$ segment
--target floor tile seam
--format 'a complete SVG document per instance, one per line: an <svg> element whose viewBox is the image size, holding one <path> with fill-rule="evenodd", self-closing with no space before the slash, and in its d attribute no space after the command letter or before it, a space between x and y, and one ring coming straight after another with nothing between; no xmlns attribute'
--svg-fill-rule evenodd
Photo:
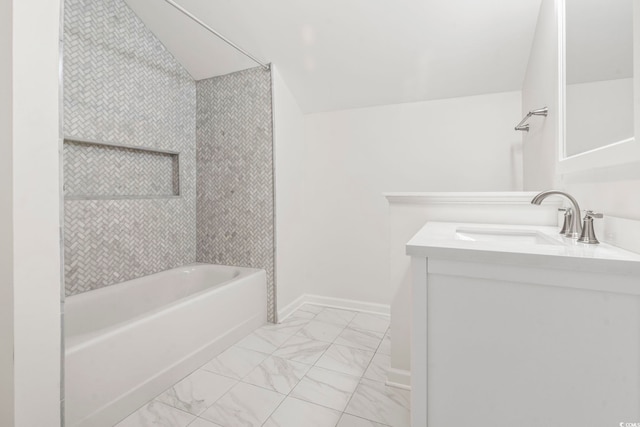
<svg viewBox="0 0 640 427"><path fill-rule="evenodd" d="M290 392L282 401L278 406L269 416L262 425L263 427L265 423L266 423L282 404L288 398L294 399L310 404L321 407L321 408L328 409L335 412L342 413L341 411L330 408L327 407L318 403L313 402L309 402L305 400L298 397L292 396L291 397ZM340 421L340 417L338 417L338 421L336 424Z"/></svg>
<svg viewBox="0 0 640 427"><path fill-rule="evenodd" d="M363 419L367 421L376 423L388 426L387 424L383 423L381 423L378 421L363 417L364 416L354 414L347 412L347 410L353 399L358 388L357 387L350 399L345 408L344 413L355 417ZM359 382L358 387L360 387L360 383Z"/></svg>
<svg viewBox="0 0 640 427"><path fill-rule="evenodd" d="M332 410L333 411L342 413L346 408L346 406L341 410L336 409L317 402L313 402L301 397L295 396L286 396L289 397L294 398L299 400L319 406L323 408ZM348 400L347 401L347 406L350 401L352 396L355 391L355 389L354 388L354 392L351 392Z"/></svg>
<svg viewBox="0 0 640 427"><path fill-rule="evenodd" d="M383 333L383 339L385 335L389 328L389 327L386 328L384 332L382 332L375 330L362 327L355 327L355 326L351 328L353 329L360 330L378 333ZM348 323L347 327L351 326L351 324L355 321L355 317ZM361 313L365 313L363 312L358 312Z"/></svg>
<svg viewBox="0 0 640 427"><path fill-rule="evenodd" d="M354 344L349 343L345 343L339 342L341 343L334 342L333 344L357 350L370 352L375 354L380 345L379 343L377 347L376 345L376 349L368 348L363 348L363 346L358 347Z"/></svg>
<svg viewBox="0 0 640 427"><path fill-rule="evenodd" d="M196 414L197 417L205 419L207 421L212 421L200 416L203 414L212 407L219 401L223 398L235 387L242 381L235 379L235 383L230 387L220 396L216 399L202 411L197 415Z"/></svg>
<svg viewBox="0 0 640 427"><path fill-rule="evenodd" d="M306 375L306 372L301 379L296 382L296 383L287 394L285 394L275 390L258 385L249 383L245 381L249 374L239 381L239 382L261 388L261 389L274 392L279 394L284 397L280 402L269 414L265 420L261 425L262 427L266 423L282 404L290 395L291 391L295 388ZM307 372L315 365L310 365L305 363L294 361L278 356L273 356L273 354L269 357L276 357L292 362L299 363L308 367ZM258 368L256 367L254 370Z"/></svg>
<svg viewBox="0 0 640 427"><path fill-rule="evenodd" d="M314 319L309 321L309 323L312 321L320 323L327 325L333 326L340 327L343 329L345 329L346 328L348 324L346 325L339 324L337 323L331 322L324 320L320 320Z"/></svg>
<svg viewBox="0 0 640 427"><path fill-rule="evenodd" d="M202 412L201 415L214 406L219 401L226 396L232 390L230 389L221 396L213 403ZM220 425L206 418L199 416L197 417L201 418L206 421L214 423L217 426ZM236 386L239 383L243 381L238 381L232 388ZM242 382L245 384L252 385L256 387L259 387L255 385ZM267 418L267 419L270 417L272 413L271 412ZM261 388L265 390L268 390L264 388L260 387ZM281 393L275 392L277 393L282 395ZM273 391L275 390L270 390L268 391ZM225 426L221 426L219 427L223 427Z"/></svg>
<svg viewBox="0 0 640 427"><path fill-rule="evenodd" d="M225 377L225 378L232 379L238 381L242 379L234 376L230 376L230 375L214 371L209 370L203 367L204 368L199 368L201 369L209 373L210 373Z"/></svg>
<svg viewBox="0 0 640 427"><path fill-rule="evenodd" d="M356 375L339 371L338 370L329 368L322 366L313 365L313 367L315 367L326 370L330 371L333 373L335 373L349 376L354 377L359 379L359 380L363 378L364 373L364 371L362 375Z"/></svg>
<svg viewBox="0 0 640 427"><path fill-rule="evenodd" d="M345 413L360 418L376 423L388 426L386 423L371 419L366 418L361 415L357 415L352 413L347 412L347 408L348 408L354 395L355 395L355 390L352 396L352 398L349 402L349 403L345 409ZM393 387L389 386L384 382L373 380L367 378L363 378L368 381L375 382L375 383L383 385L385 387L390 387L396 389ZM389 399L397 403L394 399ZM360 384L359 382L358 387L360 387L361 383ZM409 409L409 413L410 411L410 407ZM356 390L357 392L357 387ZM409 398L410 400L410 395Z"/></svg>
<svg viewBox="0 0 640 427"><path fill-rule="evenodd" d="M331 373L338 374L354 378L361 379L363 375L356 375L342 372L332 369L320 366L314 365L313 364L312 368L316 368L322 370L328 371ZM304 375L307 376L308 373Z"/></svg>
<svg viewBox="0 0 640 427"><path fill-rule="evenodd" d="M184 410L184 409L179 408L167 403L157 400L154 398L146 403L130 414L126 417L121 420L122 421L130 416L134 414L146 406L154 402L164 406L166 406L172 409L174 409L186 414L197 418L199 416L197 415L192 413Z"/></svg>
<svg viewBox="0 0 640 427"><path fill-rule="evenodd" d="M256 329L251 333L246 336L249 336L256 333L257 331L261 330L265 331L269 333L273 333L277 335L281 335L290 336L293 334L283 332L279 329L285 329L283 328L279 328L275 327L267 328L268 325L265 325L261 327ZM286 325L284 324L271 324L274 325Z"/></svg>
<svg viewBox="0 0 640 427"><path fill-rule="evenodd" d="M304 326L303 326L291 333L285 333L280 331L276 329L270 330L271 329L266 329L269 333L273 333L277 335L280 335L285 336L288 338L289 338L295 335L300 330L304 328Z"/></svg>
<svg viewBox="0 0 640 427"><path fill-rule="evenodd" d="M380 340L380 341L376 347L376 349L374 350L367 349L367 350L377 352L377 351L384 340L384 338L386 335L386 330L383 334L382 332L382 337ZM350 329L358 331L358 330L368 332L373 332L379 334L380 332L357 328L350 328ZM342 335L342 333L349 327L347 324L343 330L340 335Z"/></svg>
<svg viewBox="0 0 640 427"><path fill-rule="evenodd" d="M304 311L302 312L313 314L313 316L311 317L301 317L295 316L295 312L285 318L283 322L284 323L285 323L287 319L293 319L291 318L297 319L301 319L310 320L314 319L317 315L319 313L313 313ZM278 323L281 324L283 324L282 323Z"/></svg>
<svg viewBox="0 0 640 427"><path fill-rule="evenodd" d="M383 338L385 337L386 331L381 331L368 328L364 328L360 326L354 326L350 324L346 327L350 329L363 332L369 332L377 334L382 334Z"/></svg>
<svg viewBox="0 0 640 427"><path fill-rule="evenodd" d="M390 327L388 327L383 334L383 336L380 342L376 348L375 352L377 354L380 347L384 341L386 336L389 331ZM374 355L375 358L375 353Z"/></svg>
<svg viewBox="0 0 640 427"><path fill-rule="evenodd" d="M375 357L375 353L374 355L370 361L359 380L358 384L355 389L350 398L346 406L345 405L344 413L348 413L346 414L354 416L373 422L377 422L377 421L366 418L359 416L346 412L350 404L358 389L361 385L362 383L362 379L365 379L364 375L365 375L370 366L373 361L373 357ZM381 384L387 385L383 382L367 379L371 381L374 381Z"/></svg>
<svg viewBox="0 0 640 427"><path fill-rule="evenodd" d="M162 403L168 406L173 407L173 406L166 403L158 400L158 398L192 375L193 374L204 367L205 364L209 363L212 359L200 366L196 369L190 372L176 381L170 386L165 389L154 397L149 400L144 404L137 409L136 410L140 409L153 401L158 401L156 402ZM214 374L214 373L207 370L207 372ZM179 407L175 409L180 409ZM185 412L187 411L182 411Z"/></svg>
<svg viewBox="0 0 640 427"><path fill-rule="evenodd" d="M136 410L134 413L138 410L142 408L153 401L160 403L188 414L193 415L198 418L202 418L199 416L202 414L228 393L232 389L242 380L234 377L231 377L204 369L204 366L212 361L218 357L219 355L211 359L201 366L173 384ZM184 410L175 406L161 401L157 399L187 378L199 370L203 370L207 372L215 375L219 375L224 377L235 381L235 383L228 389L217 399L213 403L197 414L192 413ZM211 421L206 419L205 419L207 421Z"/></svg>
<svg viewBox="0 0 640 427"><path fill-rule="evenodd" d="M376 423L384 427L394 427L385 423L382 423L378 421L368 419L359 415L352 414L350 413L344 412L342 413L356 418L361 419L365 421L372 422Z"/></svg>
<svg viewBox="0 0 640 427"><path fill-rule="evenodd" d="M247 377L255 368L242 378L231 377L204 369L204 365L203 365L181 380L175 383L157 396L153 400L171 407L182 411L191 415L194 415L198 418L202 418L207 421L212 422L205 418L201 417L201 415L213 406L219 401L223 398L235 387L241 382L247 384L243 379ZM156 399L167 391L171 389L186 378L200 369L213 374L222 376L235 381L233 385L226 390L222 395L215 400L203 410L197 414L190 413L174 406L158 400ZM261 363L268 358L272 356L271 355L267 355L267 356ZM212 359L204 364L206 365L214 359ZM264 354L266 353L258 352ZM248 384L251 385L255 385L253 384Z"/></svg>
<svg viewBox="0 0 640 427"><path fill-rule="evenodd" d="M243 382L241 383L260 388L264 390L270 391L278 394L283 397L275 408L270 412L262 423L261 426L265 424L266 422L280 406L288 396L288 394L286 395L275 390L266 388L264 387L253 384L248 383L241 380L242 381L238 381L238 383ZM222 399L223 395L219 400ZM225 394L226 395L230 390ZM225 426L220 426L223 427Z"/></svg>
<svg viewBox="0 0 640 427"><path fill-rule="evenodd" d="M196 417L187 426L193 423L198 417L208 422L213 422L200 416L228 394L233 388L237 386L240 382L274 392L279 394L285 396L278 405L269 415L263 424L270 418L285 400L289 397L293 398L338 412L341 412L336 410L314 402L309 402L303 399L291 396L291 392L296 388L312 367L315 367L333 372L358 378L358 384L351 395L342 413L347 413L346 410L361 382L366 372L371 364L375 355L388 331L384 333L381 341L373 352L374 354L367 365L362 375L358 376L323 367L317 366L317 362L321 359L328 350L331 345L336 345L350 348L358 350L372 352L371 350L358 348L342 344L335 344L335 341L353 321L353 319L342 327L339 335L331 342L317 340L313 340L325 343L329 345L315 361L312 365L278 356L274 356L274 353L284 345L284 343L279 346L271 353L267 353L238 345L244 337L224 350L195 370L174 383L174 384L140 407L123 419L123 420L152 402L157 402L157 403L177 410L188 415ZM246 377L255 370L257 366L242 378L232 377L205 369L204 366L212 361L225 351L234 346L243 349L267 355L258 366L270 357L278 357L293 362L302 364L310 367L300 380L296 383L286 395L277 391L246 382ZM212 374L219 375L235 381L235 383L210 405L203 410L196 414L189 412L177 407L158 400L160 396L200 369ZM276 333L278 335L287 335L287 341L298 333L302 328L290 335L275 330L270 332ZM339 326L341 325L320 320L316 320L319 322ZM380 383L381 382L367 378L368 380ZM314 315L309 321L317 316L320 312ZM358 314L361 311L351 310L346 311L354 311ZM360 328L352 328L355 329L368 330ZM255 333L255 331L250 334L247 337ZM369 331L373 333L378 331ZM374 420L368 420L374 422Z"/></svg>
<svg viewBox="0 0 640 427"><path fill-rule="evenodd" d="M294 362L303 364L313 366L317 363L317 361L321 359L329 348L330 348L333 343L330 343L323 341L306 338L312 341L315 341L320 342L324 344L328 344L327 348L325 348L317 359L311 365L307 363L296 361L298 360L292 360L285 357L279 356L274 356L274 353L278 350L282 348L286 342L286 341L277 348L271 355L271 356L280 358ZM305 338L307 337L302 337Z"/></svg>
<svg viewBox="0 0 640 427"><path fill-rule="evenodd" d="M185 427L189 427L191 426L199 419L211 424L215 427L225 427L221 425L213 422L205 418L203 418L198 416L195 418Z"/></svg>
<svg viewBox="0 0 640 427"><path fill-rule="evenodd" d="M267 359L272 358L276 358L284 360L287 362L291 362L306 366L308 368L303 376L303 378L306 374L314 365L302 362L291 360L280 356L276 356L273 354L271 354L261 362L241 379L237 381L240 382L262 388L267 390L274 391L280 394L284 394L272 389L271 389L258 385L250 383L246 380L250 375L260 367ZM295 384L297 385L300 380Z"/></svg>
<svg viewBox="0 0 640 427"><path fill-rule="evenodd" d="M261 354L265 356L259 363L246 374L240 378L233 376L233 377L225 374L209 370L205 368L206 365L217 358L217 357L211 360L204 365L200 368L193 372L201 369L207 372L225 377L226 378L232 379L237 381L241 381L254 371L254 370L270 357L274 357L273 354L264 353L259 351L253 350L249 350ZM242 348L244 350L248 350L243 348Z"/></svg>
<svg viewBox="0 0 640 427"><path fill-rule="evenodd" d="M274 391L280 394L284 395L284 393L259 385L248 382L247 379L251 373L252 373L261 366L259 365L246 375L238 381L240 382L262 388L267 390ZM303 365L307 368L305 372L302 377L306 376L306 373L315 366L310 364L291 360L278 356L269 356L271 357L278 358L283 360L287 362L291 362ZM300 380L293 386L297 386ZM264 362L264 361L260 363L262 364Z"/></svg>
<svg viewBox="0 0 640 427"><path fill-rule="evenodd" d="M312 366L319 369L330 371L332 373L336 373L347 376L357 379L357 383L355 388L350 393L349 399L347 401L347 405L349 402L353 394L357 388L363 376L359 376L348 374L317 366ZM306 399L300 397L292 396L291 397L321 406L335 411L342 412L346 409L346 404L343 410L336 410L335 408L331 408L320 403L307 401ZM291 394L308 374L308 371L303 377L290 392L289 394ZM310 380L314 380L311 377Z"/></svg>
<svg viewBox="0 0 640 427"><path fill-rule="evenodd" d="M254 351L262 353L267 354L270 356L282 346L282 344L279 346L275 346L274 345L275 349L269 353L265 353L262 351L257 350L247 347L243 347L239 345L237 346L243 349L248 350ZM278 335L282 335L287 337L287 338L283 343L289 340L293 335L288 335L280 333L276 331L269 331ZM255 331L248 335L247 336L247 337L253 334L255 334ZM272 346L273 344L268 343Z"/></svg>
<svg viewBox="0 0 640 427"><path fill-rule="evenodd" d="M353 415L346 412L350 405L353 399L353 398L358 390L359 386L360 388L360 383L359 381L358 385L352 394L343 412L344 413L351 415ZM373 420L368 420L371 421Z"/></svg>
<svg viewBox="0 0 640 427"><path fill-rule="evenodd" d="M291 392L297 387L302 380L302 377L291 389L286 395L285 397L274 410L273 410L262 424L263 427L266 423L271 417L279 408L284 402L287 398L296 398L292 396L291 397ZM329 345L316 360L313 365L310 366L312 367L316 367L316 363L322 358L328 349L329 349L330 345ZM303 377L303 379L306 375L306 372ZM350 401L352 397L352 395L349 400ZM308 374L308 369L307 372ZM356 388L357 390L357 385ZM297 399L300 400L302 399ZM317 405L320 406L322 405ZM346 410L346 405L345 408ZM339 418L338 421L339 423Z"/></svg>
<svg viewBox="0 0 640 427"><path fill-rule="evenodd" d="M263 355L267 355L268 357L268 353L256 350L248 349L235 345L228 347L222 352L217 356L209 360L203 367L214 360L218 359L219 356L228 350L235 348L241 350L249 351L262 354Z"/></svg>
<svg viewBox="0 0 640 427"><path fill-rule="evenodd" d="M280 402L267 417L263 423L262 422L261 426L264 426L266 423L272 416L280 407L290 395L291 391L299 384L300 380L299 380L294 387L291 388L291 389Z"/></svg>
<svg viewBox="0 0 640 427"><path fill-rule="evenodd" d="M345 329L348 329L346 328L356 331L363 332L367 332L376 334L380 334L382 335L381 339L384 339L384 337L386 334L386 330L383 332L378 331L364 328L360 327L352 327L350 324L346 326Z"/></svg>
<svg viewBox="0 0 640 427"><path fill-rule="evenodd" d="M287 395L279 391L267 387L262 385L254 384L244 380L242 380L238 381L246 385L257 387L261 389L269 391L274 392L281 395L286 397Z"/></svg>
<svg viewBox="0 0 640 427"><path fill-rule="evenodd" d="M346 328L346 326L341 329L339 334L332 340L334 341L325 341L320 339L310 338L303 336L305 338L312 339L316 341L325 342L323 343L333 344L339 337L344 331ZM321 321L316 321L327 325L334 326L341 326L336 324ZM297 333L296 331L295 336L300 336L302 335L297 335L305 328L301 328Z"/></svg>
<svg viewBox="0 0 640 427"><path fill-rule="evenodd" d="M345 328L349 325L350 322L345 323L343 322L334 322L327 320L319 320L317 319L314 321L319 322L327 323L329 324Z"/></svg>
<svg viewBox="0 0 640 427"><path fill-rule="evenodd" d="M351 345L341 343L337 343L335 342L331 344L334 345L344 347L355 350L369 352L369 353L373 353L375 357L375 355L376 351L369 349L365 349Z"/></svg>
<svg viewBox="0 0 640 427"><path fill-rule="evenodd" d="M333 345L335 342L346 329L348 327L346 326L347 325L343 326L339 333L330 344ZM340 325L337 325L333 324L333 325L338 326Z"/></svg>
<svg viewBox="0 0 640 427"><path fill-rule="evenodd" d="M211 421L207 419L199 416L205 412L214 405L220 400L228 394L237 384L241 382L245 384L254 386L265 390L274 392L284 396L280 403L273 409L265 420L262 424L262 427L277 410L288 397L294 398L299 400L332 410L338 412L342 412L336 410L332 408L329 408L319 403L313 402L308 402L307 400L293 396L291 394L295 388L299 385L303 378L307 376L309 370L314 367L327 370L333 372L340 374L351 376L358 379L358 383L354 391L350 393L349 399L342 413L346 413L344 411L348 406L363 377L365 370L362 375L358 376L357 375L347 374L331 369L318 366L317 367L317 363L322 357L333 343L328 343L324 341L314 340L330 344L322 353L312 365L305 363L293 360L288 359L280 356L276 356L272 353L268 355L261 363L270 357L276 357L292 362L299 363L308 367L307 371L300 380L299 379L296 383L286 395L277 391L258 385L247 382L246 379L259 365L242 378L239 380L236 378L225 377L228 378L233 379L237 382L213 403L210 405L198 415L196 417L209 421ZM274 353L284 345L284 343L274 350ZM255 350L251 350L263 354L267 354ZM346 329L346 325L341 332ZM343 346L346 347L351 348L353 347ZM194 414L188 413L192 416ZM370 360L369 364L372 362Z"/></svg>
<svg viewBox="0 0 640 427"><path fill-rule="evenodd" d="M363 376L360 378L362 379L373 382L383 385L387 387L392 387L386 384L386 380L379 380L373 379L366 377L364 377L364 373ZM393 387L395 388L397 388L398 387ZM402 390L404 389L399 389ZM365 372L366 374L366 371Z"/></svg>

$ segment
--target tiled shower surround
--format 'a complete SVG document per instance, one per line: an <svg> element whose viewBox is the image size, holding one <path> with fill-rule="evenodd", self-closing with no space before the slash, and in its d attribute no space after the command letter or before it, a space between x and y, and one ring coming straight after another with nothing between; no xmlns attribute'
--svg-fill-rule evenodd
<svg viewBox="0 0 640 427"><path fill-rule="evenodd" d="M78 142L67 140L64 145L65 193L68 198L92 198L110 196L168 196L179 195L179 164L178 155L169 153ZM103 179L104 176L117 177L117 179Z"/></svg>
<svg viewBox="0 0 640 427"><path fill-rule="evenodd" d="M265 268L269 277L269 318L274 321L274 232L271 85L270 73L259 68L196 82L144 25L123 0L65 0L64 11L63 55L64 61L63 96L65 148L64 258L66 295L70 296L197 261ZM125 147L113 148L75 143L70 141L93 141ZM179 152L179 178L175 159L164 152ZM132 150L126 147L138 147L159 152ZM199 201L196 208L196 170ZM196 117L199 123L196 144Z"/></svg>
<svg viewBox="0 0 640 427"><path fill-rule="evenodd" d="M159 42L122 0L66 0L64 10L63 62L64 66L64 138L96 141L180 152L182 164L181 196L174 198L145 198L65 200L65 283L67 296L80 293L195 261L195 83L188 73ZM121 176L114 167L95 170L99 180L108 182L101 187L113 188L131 176ZM140 161L139 174L157 174L153 163ZM75 172L66 167L65 182L76 184ZM72 165L89 164L95 159L87 151L83 162L73 161ZM75 187L76 192L91 191ZM123 155L120 162L129 162Z"/></svg>
<svg viewBox="0 0 640 427"><path fill-rule="evenodd" d="M268 316L271 321L275 321L274 245L273 136L271 94L271 74L260 67L197 82L197 259L201 262L217 264L264 268L267 272L268 290Z"/></svg>

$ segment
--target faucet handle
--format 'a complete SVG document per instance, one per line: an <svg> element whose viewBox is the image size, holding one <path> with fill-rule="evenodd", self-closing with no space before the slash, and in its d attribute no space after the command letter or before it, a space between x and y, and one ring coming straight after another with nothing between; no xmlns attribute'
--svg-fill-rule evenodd
<svg viewBox="0 0 640 427"><path fill-rule="evenodd" d="M585 219L588 217L592 218L596 218L600 219L604 217L603 213L595 213L591 210L586 210L585 213Z"/></svg>
<svg viewBox="0 0 640 427"><path fill-rule="evenodd" d="M565 212L564 215L564 220L563 225L560 231L559 230L559 234L565 235L570 228L571 223L573 218L573 210L570 206L565 208L558 208L559 213L560 212Z"/></svg>
<svg viewBox="0 0 640 427"><path fill-rule="evenodd" d="M585 213L581 236L578 240L578 242L589 244L598 244L599 242L595 235L593 224L593 218L603 218L603 213L595 213L590 210L586 210Z"/></svg>

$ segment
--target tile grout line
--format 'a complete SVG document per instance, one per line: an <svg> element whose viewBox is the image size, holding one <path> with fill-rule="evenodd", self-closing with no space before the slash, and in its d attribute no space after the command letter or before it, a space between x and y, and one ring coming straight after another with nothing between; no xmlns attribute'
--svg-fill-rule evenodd
<svg viewBox="0 0 640 427"><path fill-rule="evenodd" d="M291 393L304 378L307 375L308 371L307 371L301 380L298 381L295 386L293 386L289 392L276 408L271 412L267 418L262 424L261 426L263 427L266 423L271 417L279 408L286 399L290 397L293 399L297 399L296 398L292 396L290 396ZM333 343L333 341L322 353L314 363L311 367L316 367L316 363L321 359ZM343 415L339 415L337 423L336 421L336 427L340 420L342 416ZM309 402L307 402L318 406L325 408L324 406ZM346 328L346 324L345 326L341 332L342 333ZM302 400L303 399L298 399L299 400L306 402L306 401ZM315 318L320 312L313 317ZM301 330L303 329L302 327Z"/></svg>
<svg viewBox="0 0 640 427"><path fill-rule="evenodd" d="M300 379L291 389L286 395L283 394L276 391L275 392L280 394L284 396L280 403L272 410L261 425L262 427L280 407L288 397L290 397L291 392L295 389L302 379ZM283 346L286 342L297 334L301 330L307 325L301 328L297 331L290 335L289 338L278 347L276 349L269 357L278 357L291 362L296 362L294 361L276 356L273 353ZM326 348L318 358L313 365L309 365L305 363L297 362L305 365L310 367L303 376L304 379L309 370L315 366L315 364L324 354L327 351L328 347ZM315 313L313 317L309 318L307 324L320 313ZM249 372L240 382L244 383L244 379L250 374ZM264 388L262 389L273 391L264 387L254 385L254 386ZM292 315L291 315L286 318L291 318L294 313L293 311ZM295 398L292 395L291 398ZM256 367L254 370L258 368Z"/></svg>
<svg viewBox="0 0 640 427"><path fill-rule="evenodd" d="M331 341L325 341L298 335L310 322L315 320L320 323L335 326L342 326L339 324L314 319L327 308L325 307L317 313L307 312L314 315L311 317L300 317L295 319L306 321L306 324L291 334L285 334L275 329L269 331L288 336L287 340L275 348L274 352L268 353L243 347L237 345L242 339L227 348L195 370L179 380L175 383L120 421L122 421L128 417L151 403L155 402L169 408L175 409L183 413L195 417L185 426L187 427L200 419L218 426L218 424L200 416L230 393L229 392L240 383L256 387L268 391L274 392L284 397L281 401L269 414L266 419L261 425L263 426L280 407L287 398L292 398L313 405L340 413L336 426L345 414L369 421L373 422L377 422L345 412L351 402L356 391L365 377L364 376L371 365L389 329L388 327L382 337L375 350L363 349L347 345L337 344L335 342L342 334L354 321L359 311L353 310L343 310L357 313L354 317L342 327L339 334ZM197 415L156 399L198 370L202 370L206 372L224 377L235 381L235 383L219 397ZM294 390L313 368L325 370L341 375L352 377L357 379L357 384L350 396L343 410L339 411L315 402L311 402L291 395ZM304 365L308 368L302 378L294 384L286 395L282 393L259 385L249 383L244 380L249 375L270 357L276 357L291 362L298 363ZM241 349L258 353L266 356L258 365L240 379L204 369L207 364L216 359L223 353L234 346ZM373 353L372 357L367 364L361 375L353 375L316 365L332 345L347 347L346 348ZM274 355L274 353L293 337L300 337L315 341L322 342L328 345L314 362L313 364L309 364ZM352 329L361 330L369 332L380 333L377 331L359 328L350 328ZM291 314L288 318L292 318ZM278 325L286 324L286 322Z"/></svg>
<svg viewBox="0 0 640 427"><path fill-rule="evenodd" d="M134 413L146 406L152 402L156 402L183 412L197 417L189 423L186 427L193 423L196 419L201 418L207 421L212 422L204 418L200 417L200 415L207 411L212 406L216 403L241 381L241 380L224 375L204 369L202 368L213 360L218 358L219 356L230 348L236 345L236 344L242 340L238 340L233 344L205 363L179 380L169 387L157 395L152 399L121 420L122 421ZM182 409L158 400L156 399L165 393L187 378L198 370L203 370L209 373L231 379L237 381L217 399L197 415L195 415ZM244 350L250 350L249 348Z"/></svg>
<svg viewBox="0 0 640 427"><path fill-rule="evenodd" d="M316 365L316 363L322 358L322 354L312 367L315 367L339 374L357 378L357 384L355 389L350 394L350 396L343 410L341 411L337 411L333 408L329 408L316 402L309 402L303 399L297 399L341 413L335 426L337 426L345 414L349 415L371 422L377 422L375 421L353 415L345 412L354 396L357 389L365 375L383 341L385 336L389 329L389 327L387 327L375 351L372 351L373 355L362 374L358 376L348 374L328 368L324 368ZM356 314L343 328L340 333L330 344L346 347L352 349L371 352L371 351L353 347L346 345L336 344L335 342L342 334L353 322L357 316ZM361 328L350 328L353 329L379 333L378 331L374 331ZM288 397L302 380L302 378L291 390L287 396ZM334 325L334 323L324 322L318 319L318 322ZM323 352L323 356L328 349ZM307 376L308 371L303 378ZM356 311L356 313L360 313L362 312ZM354 311L356 310L346 310L349 311ZM293 398L297 397L291 396ZM377 423L382 425L382 423Z"/></svg>
<svg viewBox="0 0 640 427"><path fill-rule="evenodd" d="M369 362L362 375L359 379L358 384L355 389L351 395L343 412L341 418L346 414L350 415L355 416L346 412L346 411L350 404L359 387L364 376L373 362L373 360L378 352L378 351L384 339L390 328L388 326L380 342L376 348L374 352L373 356ZM357 417L371 422L377 422L372 420L361 417Z"/></svg>

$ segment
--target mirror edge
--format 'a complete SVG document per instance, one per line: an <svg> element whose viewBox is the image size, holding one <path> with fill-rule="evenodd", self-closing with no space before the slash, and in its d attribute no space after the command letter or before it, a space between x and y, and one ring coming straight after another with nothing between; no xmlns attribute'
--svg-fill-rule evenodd
<svg viewBox="0 0 640 427"><path fill-rule="evenodd" d="M556 13L558 33L558 71L557 82L558 86L557 95L558 127L557 142L557 172L562 175L570 173L637 162L640 162L640 142L636 137L640 132L640 0L633 0L633 48L634 56L633 60L634 66L634 137L592 150L567 157L565 145L566 139L565 106L566 94L565 17L565 0L556 0Z"/></svg>

